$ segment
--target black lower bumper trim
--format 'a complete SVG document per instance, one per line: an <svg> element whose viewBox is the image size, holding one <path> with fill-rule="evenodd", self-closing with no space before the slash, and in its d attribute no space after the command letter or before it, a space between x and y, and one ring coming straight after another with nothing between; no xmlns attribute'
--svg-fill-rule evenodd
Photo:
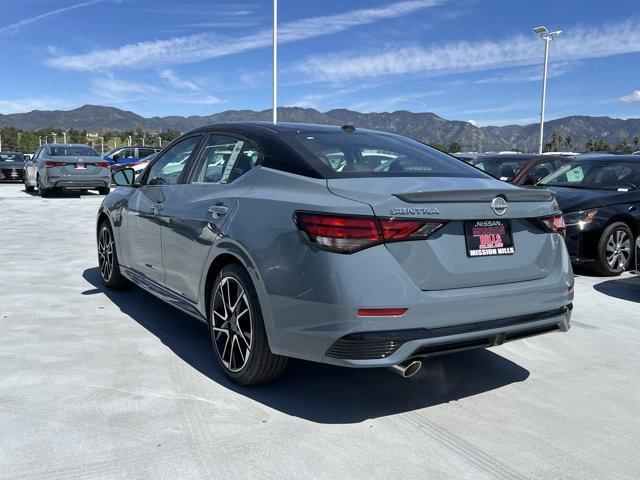
<svg viewBox="0 0 640 480"><path fill-rule="evenodd" d="M427 329L425 328L394 331L366 332L350 334L339 339L330 347L326 354L328 357L352 360L379 359L388 357L405 343L411 341L437 338L455 335L524 325L534 322L564 315L573 309L570 304L558 309L527 315ZM495 345L506 341L556 330L557 326L551 325L508 334L502 334L473 340L457 342L461 344L467 342L480 344L466 347L447 343L424 347L418 350L415 354L425 354L434 353L438 350L452 351L460 349Z"/></svg>

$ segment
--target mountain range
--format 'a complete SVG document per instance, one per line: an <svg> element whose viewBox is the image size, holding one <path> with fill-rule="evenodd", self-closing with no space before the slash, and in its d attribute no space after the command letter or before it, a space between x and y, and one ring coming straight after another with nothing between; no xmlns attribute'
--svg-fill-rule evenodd
<svg viewBox="0 0 640 480"><path fill-rule="evenodd" d="M486 151L519 149L525 151L535 151L538 140L539 124L478 127L468 122L445 119L433 113L419 113L404 111L377 113L363 113L342 109L321 112L311 108L281 107L278 112L280 121L340 125L350 124L358 127L397 133L426 143L448 145L457 141L464 150ZM132 112L104 106L86 105L77 109L67 111L57 110L0 115L0 127L14 127L26 130L36 130L46 128L74 129L95 132L142 129L149 132L162 132L170 129L184 132L205 124L236 121L270 121L271 110L256 111L248 110L230 110L207 116L171 116L146 118ZM630 143L635 135L640 135L640 119L629 119L625 120L607 117L571 116L545 122L546 141L554 131L562 136L571 138L571 144L565 147L582 152L587 140L603 140L612 146L623 140Z"/></svg>

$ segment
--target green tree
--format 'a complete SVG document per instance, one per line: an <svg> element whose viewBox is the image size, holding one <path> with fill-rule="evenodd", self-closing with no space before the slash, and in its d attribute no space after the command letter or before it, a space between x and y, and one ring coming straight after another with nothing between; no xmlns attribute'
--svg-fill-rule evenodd
<svg viewBox="0 0 640 480"><path fill-rule="evenodd" d="M461 151L462 149L461 144L455 141L453 142L451 142L448 149L449 153L457 153Z"/></svg>

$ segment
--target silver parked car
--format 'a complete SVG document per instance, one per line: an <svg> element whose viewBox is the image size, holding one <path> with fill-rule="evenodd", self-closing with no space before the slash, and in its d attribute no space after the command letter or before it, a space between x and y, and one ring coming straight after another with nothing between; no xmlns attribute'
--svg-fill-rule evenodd
<svg viewBox="0 0 640 480"><path fill-rule="evenodd" d="M109 288L119 289L132 282L209 326L215 355L223 371L241 385L271 381L282 372L289 357L350 367L388 367L406 377L418 371L423 358L463 349L488 347L512 340L569 328L574 280L563 236L564 222L553 195L547 190L522 189L497 180L458 159L404 137L346 127L285 124L238 123L212 125L189 132L172 143L152 162L138 181L130 168L113 175L118 186L103 202L97 217L98 262L103 280Z"/></svg>
<svg viewBox="0 0 640 480"><path fill-rule="evenodd" d="M107 195L110 190L110 164L101 158L95 150L87 145L77 144L47 144L38 148L33 158L26 163L24 178L25 190L29 192L37 188L41 197L47 197L54 191L96 189L103 195Z"/></svg>

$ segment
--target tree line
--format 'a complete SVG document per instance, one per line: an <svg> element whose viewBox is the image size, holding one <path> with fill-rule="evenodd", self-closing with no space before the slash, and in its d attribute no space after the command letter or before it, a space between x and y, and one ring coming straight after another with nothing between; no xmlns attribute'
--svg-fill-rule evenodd
<svg viewBox="0 0 640 480"><path fill-rule="evenodd" d="M588 152L609 152L613 151L618 152L631 153L640 150L640 135L635 135L629 143L627 140L621 140L615 144L610 144L602 139L595 140L590 138L584 145L584 150ZM567 150L572 151L577 148L572 139L569 135L563 136L554 131L552 134L549 142L544 145L544 152L555 152Z"/></svg>
<svg viewBox="0 0 640 480"><path fill-rule="evenodd" d="M128 145L131 138L131 145L164 146L182 134L175 130L168 130L161 132L148 132L141 129L102 132L98 134L89 132L85 130L70 129L66 130L52 127L29 131L12 127L2 127L0 131L0 138L3 151L19 151L25 153L34 153L40 144L57 142L62 143L66 135L66 143L74 143L89 144L99 152L103 149L108 150L115 147Z"/></svg>

